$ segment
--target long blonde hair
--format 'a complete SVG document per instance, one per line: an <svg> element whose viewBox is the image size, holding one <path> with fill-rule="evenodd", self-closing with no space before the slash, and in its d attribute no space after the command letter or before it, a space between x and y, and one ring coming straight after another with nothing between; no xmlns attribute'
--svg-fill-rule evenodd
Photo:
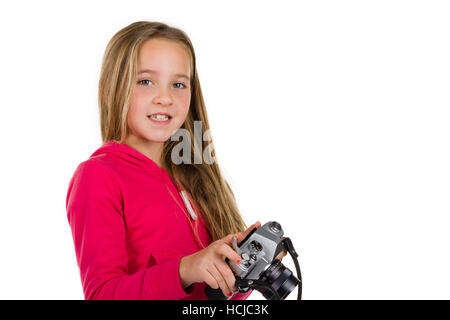
<svg viewBox="0 0 450 320"><path fill-rule="evenodd" d="M194 121L201 121L202 135L210 129L197 71L194 48L188 36L181 30L160 22L139 21L131 24L117 32L108 43L104 54L99 83L99 90L98 95L102 141L114 141L122 143L127 135L128 129L126 121L132 90L137 80L137 61L140 48L145 41L156 38L160 38L173 41L184 46L187 50L191 59L191 98L189 110L187 117L181 128L188 130L190 136L194 138ZM190 164L174 164L171 159L171 152L177 141L167 140L164 144L162 156L162 166L171 176L175 183L187 191L191 196L194 206L201 211L212 241L222 238L229 234L244 231L247 227L238 209L233 192L221 172L214 153L213 142L210 134L210 141L202 141L202 150L207 147L206 143L209 142L209 148L215 160L212 164L205 163L195 164L193 160ZM194 147L194 139L191 139L191 151Z"/></svg>

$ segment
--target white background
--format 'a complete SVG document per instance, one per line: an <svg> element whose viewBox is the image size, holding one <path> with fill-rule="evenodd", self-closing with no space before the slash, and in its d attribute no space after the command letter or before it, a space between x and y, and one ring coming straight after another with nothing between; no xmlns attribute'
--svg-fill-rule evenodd
<svg viewBox="0 0 450 320"><path fill-rule="evenodd" d="M304 283L303 299L449 299L450 275L449 234L450 216L450 125L450 4L446 1L203 1L30 1L2 2L0 9L1 148L0 292L0 299L83 299L70 229L66 218L65 203L68 183L77 165L101 145L97 101L97 86L102 56L108 40L120 29L138 20L161 21L184 30L193 41L198 63L198 70L207 108L219 163L231 184L246 222L278 220L298 250ZM292 270L296 270L289 257L282 261ZM261 299L258 292L249 299ZM296 292L287 297L294 300Z"/></svg>

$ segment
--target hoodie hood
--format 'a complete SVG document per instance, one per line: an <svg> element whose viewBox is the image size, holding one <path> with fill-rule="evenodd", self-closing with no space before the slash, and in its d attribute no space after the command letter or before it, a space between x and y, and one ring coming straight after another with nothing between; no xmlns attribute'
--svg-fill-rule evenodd
<svg viewBox="0 0 450 320"><path fill-rule="evenodd" d="M154 161L145 155L133 148L125 144L113 141L106 142L89 157L92 158L106 158L111 155L120 159L124 162L139 169L143 170L156 171L160 173L166 172L163 168L159 167Z"/></svg>

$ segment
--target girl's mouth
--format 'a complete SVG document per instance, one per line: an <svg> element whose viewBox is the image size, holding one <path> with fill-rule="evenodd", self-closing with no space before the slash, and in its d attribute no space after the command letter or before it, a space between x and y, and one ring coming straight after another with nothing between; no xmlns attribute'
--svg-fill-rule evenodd
<svg viewBox="0 0 450 320"><path fill-rule="evenodd" d="M152 114L154 115L149 115L148 118L153 123L160 125L164 125L169 123L172 118L171 116L162 114Z"/></svg>

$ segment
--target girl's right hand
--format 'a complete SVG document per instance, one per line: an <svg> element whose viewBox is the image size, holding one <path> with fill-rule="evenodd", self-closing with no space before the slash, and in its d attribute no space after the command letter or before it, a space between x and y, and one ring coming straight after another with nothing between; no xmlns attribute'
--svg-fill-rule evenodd
<svg viewBox="0 0 450 320"><path fill-rule="evenodd" d="M240 263L241 258L238 253L233 250L232 245L233 236L237 236L238 243L255 227L259 227L261 223L257 222L245 231L244 234L239 233L238 235L231 234L223 238L212 243L207 247L191 255L181 258L179 268L180 279L183 289L196 282L204 282L212 288L216 289L220 288L225 296L231 296L235 289L235 277L230 267L225 261L225 257L236 263Z"/></svg>

